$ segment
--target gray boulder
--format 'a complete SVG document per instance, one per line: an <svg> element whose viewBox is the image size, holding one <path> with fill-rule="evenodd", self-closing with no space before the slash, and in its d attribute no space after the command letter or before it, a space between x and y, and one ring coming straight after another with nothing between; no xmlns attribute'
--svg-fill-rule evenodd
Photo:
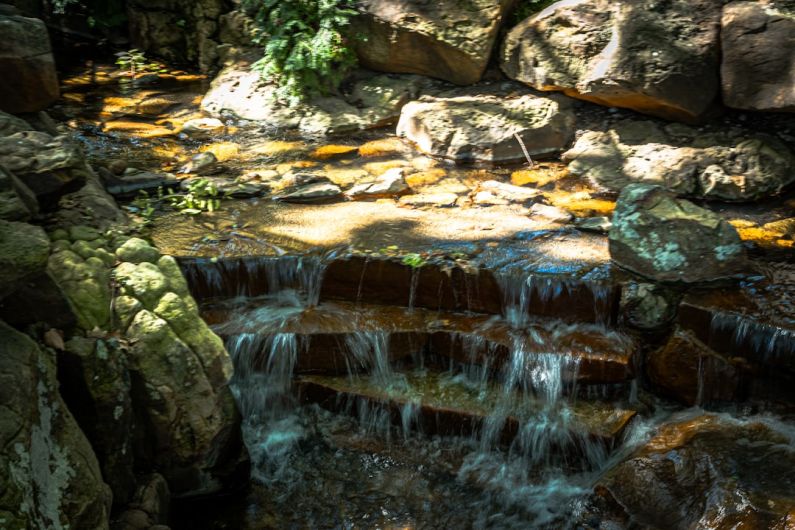
<svg viewBox="0 0 795 530"><path fill-rule="evenodd" d="M729 129L714 133L706 133L684 125L674 124L662 127L652 121L623 120L604 132L588 131L580 136L573 147L562 155L571 173L587 178L597 185L612 191L619 191L632 182L658 184L680 195L693 197L731 201L742 201L766 198L776 194L795 181L795 173L791 169L795 163L795 154L779 140L771 136Z"/></svg>
<svg viewBox="0 0 795 530"><path fill-rule="evenodd" d="M560 97L542 97L526 94L518 97L508 98L501 95L461 95L449 97L424 97L403 107L396 134L413 142L425 153L462 162L512 163L526 160L517 135L522 139L531 157L549 156L566 148L574 134L575 118L569 102Z"/></svg>
<svg viewBox="0 0 795 530"><path fill-rule="evenodd" d="M628 108L644 113L671 119L689 121L700 119L715 101L720 89L719 71L720 59L719 35L722 0L581 0L557 2L521 23L510 31L503 44L500 58L503 71L510 77L540 90L562 91L570 96L604 105Z"/></svg>
<svg viewBox="0 0 795 530"><path fill-rule="evenodd" d="M717 215L686 200L677 198L674 194L659 186L644 184L633 184L626 187L619 197L613 217L613 225L609 233L609 247L612 260L619 265L636 273L656 281L694 283L733 277L744 271L747 265L744 247L735 229Z"/></svg>

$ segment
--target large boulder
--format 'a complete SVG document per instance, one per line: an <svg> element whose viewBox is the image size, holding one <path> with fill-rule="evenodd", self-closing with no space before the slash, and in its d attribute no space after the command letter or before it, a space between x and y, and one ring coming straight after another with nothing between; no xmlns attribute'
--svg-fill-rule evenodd
<svg viewBox="0 0 795 530"><path fill-rule="evenodd" d="M136 253L139 263L124 262L115 269L115 277L121 289L114 307L116 322L131 344L128 355L129 368L132 376L132 393L133 405L147 429L137 448L137 465L156 470L165 476L173 493L180 496L213 493L223 486L222 481L235 470L240 454L239 417L228 383L232 370L232 364L220 338L211 331L200 317L196 303L189 293L186 282L175 260L169 256L148 256L139 248Z"/></svg>
<svg viewBox="0 0 795 530"><path fill-rule="evenodd" d="M0 321L0 342L3 352L0 356L0 480L0 520L3 528L14 529L43 528L62 529L73 528L108 529L111 492L103 481L98 463L91 446L59 395L54 358L40 349L31 339Z"/></svg>
<svg viewBox="0 0 795 530"><path fill-rule="evenodd" d="M520 137L531 157L543 157L559 152L566 148L574 134L575 118L570 103L561 97L543 97L527 94L516 97L504 97L500 95L473 95L466 94L447 97L425 97L404 106L397 129L397 134L413 142L425 153L458 161L472 162L513 163L526 160L523 149L516 136Z"/></svg>
<svg viewBox="0 0 795 530"><path fill-rule="evenodd" d="M675 120L692 121L700 119L716 100L720 86L719 74L720 60L719 34L722 0L579 0L557 2L516 26L506 37L501 52L501 64L506 75L540 90L562 91L570 96L605 105L628 108L645 113Z"/></svg>
<svg viewBox="0 0 795 530"><path fill-rule="evenodd" d="M9 222L0 220L0 300L19 289L21 283L44 272L50 251L50 242L44 230L39 227L19 222Z"/></svg>
<svg viewBox="0 0 795 530"><path fill-rule="evenodd" d="M721 69L723 100L726 105L734 108L761 111L782 111L795 112L795 2L790 0L772 2L736 1L726 6L723 11L721 35L722 45L722 62Z"/></svg>
<svg viewBox="0 0 795 530"><path fill-rule="evenodd" d="M230 116L245 120L256 121L273 130L289 130L296 129L304 133L315 135L340 134L381 127L393 124L397 121L403 105L416 98L426 82L417 76L398 76L380 75L365 77L354 81L351 89L341 96L316 97L309 101L289 107L279 102L275 95L276 87L263 81L259 73L242 64L226 67L216 77L201 104L203 110L215 116L224 117Z"/></svg>
<svg viewBox="0 0 795 530"><path fill-rule="evenodd" d="M572 174L588 178L596 185L612 191L619 191L633 181L658 184L680 195L701 198L734 201L763 199L777 194L795 181L795 173L791 169L795 163L795 154L784 144L775 137L732 129L709 134L681 124L673 124L663 127L651 121L622 120L606 131L588 131L581 135L571 149L562 155Z"/></svg>
<svg viewBox="0 0 795 530"><path fill-rule="evenodd" d="M624 189L618 199L609 236L609 244L611 259L620 266L656 281L694 283L733 277L744 271L746 265L745 250L735 229L718 215L679 197L659 186L646 184L631 184Z"/></svg>
<svg viewBox="0 0 795 530"><path fill-rule="evenodd" d="M478 82L486 68L503 19L515 0L472 0L465 2L453 0L363 0L357 4L361 14L352 21L353 35L364 35L364 39L354 41L354 45L362 65L378 71L421 74L463 85Z"/></svg>
<svg viewBox="0 0 795 530"><path fill-rule="evenodd" d="M790 528L795 507L795 452L792 445L791 428L764 417L741 420L722 415L704 415L693 417L689 412L662 426L654 438L602 478L597 490L614 499L639 526L655 528Z"/></svg>
<svg viewBox="0 0 795 530"><path fill-rule="evenodd" d="M0 85L0 109L10 112L21 113L43 110L59 97L59 84L46 26L41 20L19 16L0 16L0 32L4 36L0 41L0 70L3 74L3 81Z"/></svg>

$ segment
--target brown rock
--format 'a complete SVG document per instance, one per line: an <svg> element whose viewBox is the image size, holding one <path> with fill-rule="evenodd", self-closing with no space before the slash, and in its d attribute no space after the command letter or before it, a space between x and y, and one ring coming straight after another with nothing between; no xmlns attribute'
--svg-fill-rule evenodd
<svg viewBox="0 0 795 530"><path fill-rule="evenodd" d="M738 397L739 385L739 370L725 358L711 350L688 332L678 328L664 347L648 355L646 363L646 372L652 385L662 393L687 405L699 405L715 401L732 401Z"/></svg>
<svg viewBox="0 0 795 530"><path fill-rule="evenodd" d="M699 120L714 102L719 91L719 30L722 0L675 0L664 2L653 0L585 0L558 2L516 26L505 39L501 53L501 66L506 75L540 90L562 91L570 96L605 105L628 108L652 115L683 121Z"/></svg>
<svg viewBox="0 0 795 530"><path fill-rule="evenodd" d="M356 51L363 66L380 71L400 73L414 73L442 79L461 85L475 83L480 79L487 65L504 16L513 4L513 0L474 0L463 2L452 0L365 0L358 3L362 14L352 22L353 34L364 34L367 40L356 42Z"/></svg>
<svg viewBox="0 0 795 530"><path fill-rule="evenodd" d="M727 106L742 109L764 111L782 111L795 112L795 2L775 2L735 1L726 6L723 11L721 37L723 51L721 70L723 98Z"/></svg>
<svg viewBox="0 0 795 530"><path fill-rule="evenodd" d="M0 109L16 113L32 112L43 110L59 97L59 85L47 30L45 25L41 20L11 15L13 16L0 16L0 33L4 36L0 41L0 70L3 74L3 81L0 85Z"/></svg>

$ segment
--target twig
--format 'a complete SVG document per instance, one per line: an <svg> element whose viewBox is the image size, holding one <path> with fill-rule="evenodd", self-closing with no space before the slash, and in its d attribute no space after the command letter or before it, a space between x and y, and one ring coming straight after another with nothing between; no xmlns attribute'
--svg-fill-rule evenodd
<svg viewBox="0 0 795 530"><path fill-rule="evenodd" d="M533 161L530 156L525 144L521 138L518 133L514 133L514 136L519 143L530 168L534 168L535 165Z"/></svg>

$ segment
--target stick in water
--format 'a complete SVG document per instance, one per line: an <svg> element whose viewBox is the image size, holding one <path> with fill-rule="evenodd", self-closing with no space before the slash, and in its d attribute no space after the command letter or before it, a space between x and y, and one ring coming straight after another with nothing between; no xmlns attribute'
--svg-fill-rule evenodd
<svg viewBox="0 0 795 530"><path fill-rule="evenodd" d="M531 169L534 167L534 163L530 156L525 144L522 139L519 135L518 133L514 133L514 135L516 139L519 143L521 147L525 157L527 160L528 164Z"/></svg>

